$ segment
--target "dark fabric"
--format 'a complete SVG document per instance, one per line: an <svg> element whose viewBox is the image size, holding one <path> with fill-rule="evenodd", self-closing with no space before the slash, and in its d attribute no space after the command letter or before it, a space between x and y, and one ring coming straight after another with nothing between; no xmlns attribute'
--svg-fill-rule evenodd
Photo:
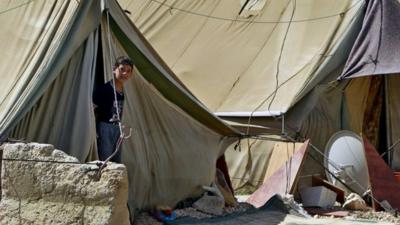
<svg viewBox="0 0 400 225"><path fill-rule="evenodd" d="M114 89L111 81L110 81L96 88L93 95L93 103L97 106L95 109L96 119L99 123L100 121L105 122L118 122L118 118L116 108L115 106L118 105L118 107L120 118L122 118L123 104L124 98L124 94L117 92L117 100L118 104L115 103Z"/></svg>
<svg viewBox="0 0 400 225"><path fill-rule="evenodd" d="M400 73L400 3L395 0L370 0L368 3L362 27L360 32L349 56L342 74L338 79L350 78L373 75Z"/></svg>
<svg viewBox="0 0 400 225"><path fill-rule="evenodd" d="M116 149L116 144L120 136L120 130L118 125L111 124L111 123L100 122L96 125L97 129L97 133L98 135L97 142L99 158L101 161L105 161ZM117 154L111 159L112 162L121 163L121 152L119 147Z"/></svg>

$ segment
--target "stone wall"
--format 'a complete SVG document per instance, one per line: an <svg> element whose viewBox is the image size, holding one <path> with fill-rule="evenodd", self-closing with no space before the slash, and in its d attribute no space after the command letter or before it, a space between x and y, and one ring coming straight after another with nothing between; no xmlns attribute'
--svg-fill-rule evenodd
<svg viewBox="0 0 400 225"><path fill-rule="evenodd" d="M3 156L1 176L2 188L0 207L0 224L53 224L62 225L67 224L120 225L129 224L129 215L127 207L128 191L127 171L124 165L120 164L109 163L104 170L100 179L96 181L96 163L82 164L75 158L70 156L59 150L54 149L53 145L32 143L26 144L18 143L16 144L5 144L1 147L3 151ZM57 161L56 163L46 161Z"/></svg>

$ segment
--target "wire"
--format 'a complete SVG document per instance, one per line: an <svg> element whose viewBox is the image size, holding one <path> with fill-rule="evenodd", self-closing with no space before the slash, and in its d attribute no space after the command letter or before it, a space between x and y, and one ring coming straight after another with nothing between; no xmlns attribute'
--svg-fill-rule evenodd
<svg viewBox="0 0 400 225"><path fill-rule="evenodd" d="M325 16L318 17L306 19L287 21L261 21L251 20L253 21L246 20L234 19L215 16L210 16L205 14L199 13L184 9L180 8L177 8L173 6L157 0L149 0L149 1L157 3L170 9L170 11L175 10L185 13L194 15L213 19L226 21L241 22L247 22L264 24L267 23L294 23L312 21L321 20L334 17L339 16L345 13L346 13L356 6L359 3L364 1L360 0L355 3L348 8L341 12Z"/></svg>
<svg viewBox="0 0 400 225"><path fill-rule="evenodd" d="M2 158L3 161L16 162L25 162L40 163L44 163L61 164L70 164L87 165L96 165L96 163L84 163L72 161L64 161L46 160L38 160L32 159L14 158Z"/></svg>
<svg viewBox="0 0 400 225"><path fill-rule="evenodd" d="M270 111L270 109L274 101L276 96L279 89L279 77L281 60L287 37L291 26L294 15L296 8L296 0L293 1L293 7L291 16L290 21L287 27L282 43L278 59L277 64L276 72L275 77L276 82L275 85L275 90L273 93L273 95L271 100L269 103L268 107L268 111Z"/></svg>

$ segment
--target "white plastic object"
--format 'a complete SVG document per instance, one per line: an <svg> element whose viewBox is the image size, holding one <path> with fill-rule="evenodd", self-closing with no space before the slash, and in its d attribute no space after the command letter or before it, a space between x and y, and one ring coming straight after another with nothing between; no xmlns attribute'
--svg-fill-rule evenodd
<svg viewBox="0 0 400 225"><path fill-rule="evenodd" d="M306 207L314 207L329 208L335 205L336 199L337 194L331 190L323 186L315 186L313 187L307 187L300 190L300 194L302 199L303 206Z"/></svg>
<svg viewBox="0 0 400 225"><path fill-rule="evenodd" d="M346 188L331 174L333 174L337 177L354 191L361 196L369 189L369 178L363 143L361 137L350 131L343 130L336 133L331 137L326 146L325 153L326 157L324 162L325 166L331 172L326 174L329 181L334 184L343 188Z"/></svg>

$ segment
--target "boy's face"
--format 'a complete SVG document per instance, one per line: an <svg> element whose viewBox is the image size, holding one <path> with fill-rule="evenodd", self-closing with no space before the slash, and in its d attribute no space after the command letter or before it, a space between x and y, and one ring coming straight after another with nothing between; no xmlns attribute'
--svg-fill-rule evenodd
<svg viewBox="0 0 400 225"><path fill-rule="evenodd" d="M132 77L133 73L133 69L130 65L120 64L119 66L114 69L115 74L115 78L122 83L124 83Z"/></svg>

